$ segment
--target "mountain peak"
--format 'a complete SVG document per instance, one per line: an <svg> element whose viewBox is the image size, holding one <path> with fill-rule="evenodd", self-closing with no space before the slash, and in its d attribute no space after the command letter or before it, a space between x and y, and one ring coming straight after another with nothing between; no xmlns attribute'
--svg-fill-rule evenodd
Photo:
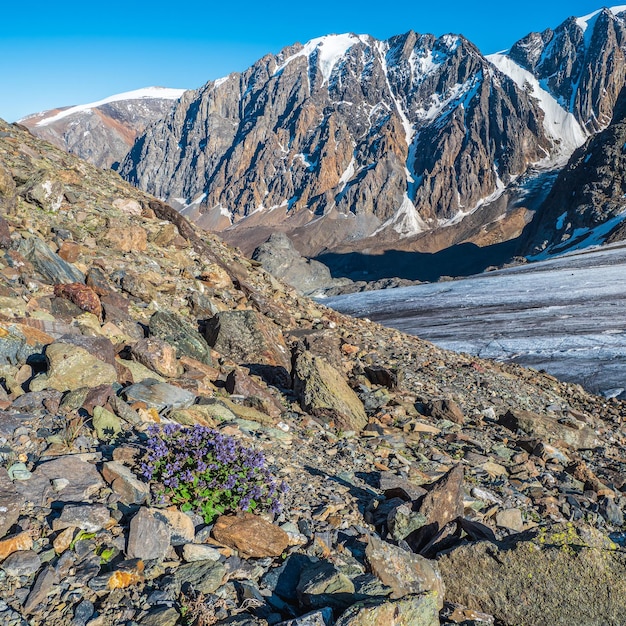
<svg viewBox="0 0 626 626"><path fill-rule="evenodd" d="M620 5L612 7L604 7L584 16L575 18L577 24L584 33L591 23L602 13L608 13L616 17L622 13L626 12L626 5Z"/></svg>

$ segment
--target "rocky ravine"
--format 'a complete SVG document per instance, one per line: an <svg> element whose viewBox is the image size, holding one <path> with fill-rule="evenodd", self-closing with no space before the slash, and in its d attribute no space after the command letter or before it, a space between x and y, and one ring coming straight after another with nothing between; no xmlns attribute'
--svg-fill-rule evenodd
<svg viewBox="0 0 626 626"><path fill-rule="evenodd" d="M445 352L425 342L363 320L344 317L299 295L210 235L201 234L171 208L122 182L116 174L99 170L0 121L0 623L11 625L71 626L209 624L329 626L472 624L622 624L626 614L624 533L624 403L603 400L540 373ZM290 485L281 513L220 515L214 525L155 497L141 475L150 424L204 424L264 452L271 472Z"/></svg>

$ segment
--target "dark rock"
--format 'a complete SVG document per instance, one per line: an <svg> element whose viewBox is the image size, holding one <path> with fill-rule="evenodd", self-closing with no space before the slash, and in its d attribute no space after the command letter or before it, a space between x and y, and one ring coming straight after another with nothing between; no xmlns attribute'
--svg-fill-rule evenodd
<svg viewBox="0 0 626 626"><path fill-rule="evenodd" d="M314 609L326 607L342 610L353 604L355 588L350 578L343 574L332 564L326 561L321 561L303 570L297 588L297 596L304 607Z"/></svg>
<svg viewBox="0 0 626 626"><path fill-rule="evenodd" d="M425 521L424 525L407 537L407 542L415 552L419 552L421 547L427 543L445 526L450 522L463 515L464 508L463 503L463 479L464 475L463 466L458 464L440 479L431 485L427 494L414 507L416 512L424 517Z"/></svg>
<svg viewBox="0 0 626 626"><path fill-rule="evenodd" d="M196 562L182 565L176 570L175 575L177 585L185 591L190 588L197 592L207 594L214 593L221 586L226 575L226 569L222 563L213 561L207 561L203 562Z"/></svg>
<svg viewBox="0 0 626 626"><path fill-rule="evenodd" d="M10 576L16 577L25 576L29 576L37 572L41 566L41 560L39 556L36 552L29 550L15 552L7 557L2 563L1 568Z"/></svg>
<svg viewBox="0 0 626 626"><path fill-rule="evenodd" d="M249 366L256 366L256 370L263 373L268 381L280 383L285 387L289 387L291 383L289 374L291 367L291 359L280 328L274 323L253 310L220 312L208 321L205 332L207 341L215 350L237 362Z"/></svg>
<svg viewBox="0 0 626 626"><path fill-rule="evenodd" d="M176 608L158 607L157 608L150 610L148 614L139 621L141 626L175 626L178 622L180 615Z"/></svg>
<svg viewBox="0 0 626 626"><path fill-rule="evenodd" d="M3 538L17 521L20 515L20 512L25 500L23 496L16 489L5 468L0 468L0 538Z"/></svg>
<svg viewBox="0 0 626 626"><path fill-rule="evenodd" d="M54 586L59 583L59 578L53 567L46 566L37 577L29 593L23 608L26 614L30 614L34 612L40 604L44 603Z"/></svg>
<svg viewBox="0 0 626 626"><path fill-rule="evenodd" d="M290 620L282 621L274 626L330 626L334 623L333 618L333 612L330 607L326 607Z"/></svg>
<svg viewBox="0 0 626 626"><path fill-rule="evenodd" d="M397 370L393 370L380 366L364 366L364 373L370 382L376 385L381 385L391 389L396 389L401 379Z"/></svg>
<svg viewBox="0 0 626 626"><path fill-rule="evenodd" d="M438 400L432 400L427 403L425 407L427 414L435 419L442 420L448 420L461 425L465 424L465 417L463 412L459 406L454 400L448 399L440 399Z"/></svg>
<svg viewBox="0 0 626 626"><path fill-rule="evenodd" d="M36 237L25 240L20 244L20 251L27 260L31 262L36 270L45 281L51 284L68 283L84 283L85 279L84 275L75 267L65 261L50 249L45 242Z"/></svg>
<svg viewBox="0 0 626 626"><path fill-rule="evenodd" d="M163 340L176 348L178 356L187 356L209 365L211 364L210 348L205 339L188 321L180 316L173 313L161 311L158 311L152 315L149 325L149 330L150 334Z"/></svg>

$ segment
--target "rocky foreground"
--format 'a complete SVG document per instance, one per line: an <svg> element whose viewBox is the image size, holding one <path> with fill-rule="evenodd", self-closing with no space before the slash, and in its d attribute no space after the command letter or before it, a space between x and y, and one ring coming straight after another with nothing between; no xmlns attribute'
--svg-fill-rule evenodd
<svg viewBox="0 0 626 626"><path fill-rule="evenodd" d="M201 234L167 206L129 186L111 172L102 172L34 138L22 129L0 122L0 623L8 625L140 625L209 624L328 626L478 624L622 624L626 622L626 552L623 546L625 470L623 424L626 406L617 400L605 401L541 373L446 352L414 337L333 312L301 296L210 235ZM209 427L265 455L267 471L290 487L278 507L256 513L226 510L210 520L192 509L183 513L149 476L148 451L159 445L159 426Z"/></svg>

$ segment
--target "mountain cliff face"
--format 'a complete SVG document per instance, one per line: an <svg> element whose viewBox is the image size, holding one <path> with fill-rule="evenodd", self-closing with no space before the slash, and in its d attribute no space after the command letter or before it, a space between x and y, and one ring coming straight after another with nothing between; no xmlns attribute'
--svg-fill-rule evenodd
<svg viewBox="0 0 626 626"><path fill-rule="evenodd" d="M540 33L531 33L513 46L507 55L514 61L532 73L566 110L570 111L588 132L595 132L605 127L611 121L614 106L625 80L626 6L619 6L609 9L605 8L580 18L571 17L554 30L548 29Z"/></svg>
<svg viewBox="0 0 626 626"><path fill-rule="evenodd" d="M626 90L623 90L616 104L613 120L608 127L593 137L582 147L574 153L568 164L559 175L551 192L540 209L528 234L525 253L544 256L608 241L612 242L626 238L622 223L626 209Z"/></svg>
<svg viewBox="0 0 626 626"><path fill-rule="evenodd" d="M602 195L594 195L583 210L563 201L578 216L557 221L552 200L538 210L557 174L575 154L566 172L587 155L576 151L611 122L619 95L626 81L626 5L569 18L556 28L529 34L503 53L486 56L460 35L438 37L410 32L381 41L367 35L331 35L286 48L277 55L267 55L242 73L235 73L186 93L172 106L169 100L159 112L132 114L127 122L114 101L70 116L68 110L30 125L33 131L102 166L122 158L118 170L129 182L169 202L200 227L221 232L225 239L249 254L278 230L287 234L301 255L314 256L322 252L372 254L391 250L434 252L467 242L483 247L518 238L534 216L531 247L536 251L560 242L568 223L575 229L595 228L605 217L617 219L618 209L602 207ZM140 121L143 125L153 119L132 145ZM564 183L553 192L566 198ZM583 180L569 177L567 185Z"/></svg>
<svg viewBox="0 0 626 626"><path fill-rule="evenodd" d="M152 87L116 95L94 103L47 111L29 116L18 121L37 136L102 168L108 168L120 162L149 123L161 118L169 112L175 100L183 94L184 90Z"/></svg>
<svg viewBox="0 0 626 626"><path fill-rule="evenodd" d="M206 227L220 229L231 226L238 244L249 232L264 240L266 227L290 230L314 223L308 243L298 246L311 255L321 248L376 234L378 240L393 241L456 222L498 195L533 163L550 161L563 153L559 124L577 125L565 111L557 121L541 107L545 104L488 60L468 40L454 36L435 37L411 32L382 42L367 36L344 35L330 36L286 49L276 56L266 56L248 70L211 83L182 97L171 113L140 137L119 170L133 184L179 204L185 214ZM323 222L324 237L315 237ZM585 136L578 131L576 146Z"/></svg>

